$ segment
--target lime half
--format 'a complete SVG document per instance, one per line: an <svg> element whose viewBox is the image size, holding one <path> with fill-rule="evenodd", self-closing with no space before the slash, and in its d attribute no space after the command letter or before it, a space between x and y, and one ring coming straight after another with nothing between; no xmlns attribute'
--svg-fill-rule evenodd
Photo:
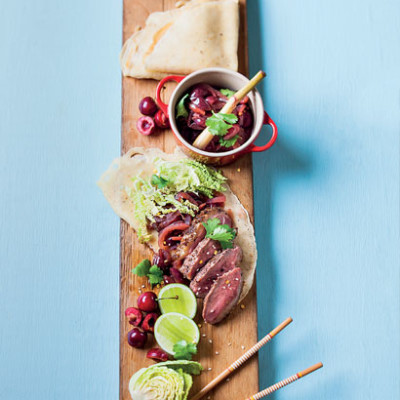
<svg viewBox="0 0 400 400"><path fill-rule="evenodd" d="M194 318L196 314L197 308L197 301L195 296L192 290L188 286L181 284L168 284L160 290L158 297L159 301L159 307L162 314L172 312L176 312L184 315L190 318ZM167 300L162 300L165 298Z"/></svg>
<svg viewBox="0 0 400 400"><path fill-rule="evenodd" d="M162 315L158 318L155 324L154 331L155 338L159 346L165 351L170 354L174 354L173 347L178 341L184 340L188 343L198 344L200 337L199 329L195 322L191 319L182 314L175 312L171 312Z"/></svg>

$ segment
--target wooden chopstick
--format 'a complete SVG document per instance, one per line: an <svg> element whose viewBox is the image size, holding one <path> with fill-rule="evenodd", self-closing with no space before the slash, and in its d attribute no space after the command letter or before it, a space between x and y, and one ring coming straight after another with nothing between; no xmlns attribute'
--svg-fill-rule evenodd
<svg viewBox="0 0 400 400"><path fill-rule="evenodd" d="M266 75L264 71L259 71L245 86L237 91L234 95L229 98L227 102L224 107L218 112L222 114L227 114L231 113L239 102L260 82ZM196 139L192 145L200 149L205 149L214 137L207 127L202 132Z"/></svg>
<svg viewBox="0 0 400 400"><path fill-rule="evenodd" d="M237 369L256 353L267 343L293 321L292 318L289 317L258 342L247 351L238 359L234 362L225 370L209 383L195 395L190 400L198 400L204 396L224 379Z"/></svg>
<svg viewBox="0 0 400 400"><path fill-rule="evenodd" d="M258 393L253 395L245 400L258 400L269 395L270 394L287 385L298 380L299 379L323 367L323 364L320 362L302 371L283 380L269 387Z"/></svg>

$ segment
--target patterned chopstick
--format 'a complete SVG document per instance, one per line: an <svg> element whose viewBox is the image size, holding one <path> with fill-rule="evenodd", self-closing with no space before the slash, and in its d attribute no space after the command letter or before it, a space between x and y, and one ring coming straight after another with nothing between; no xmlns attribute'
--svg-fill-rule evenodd
<svg viewBox="0 0 400 400"><path fill-rule="evenodd" d="M204 396L224 379L237 369L255 354L262 347L287 326L292 322L292 318L289 317L253 346L234 362L225 370L209 383L194 396L190 400L198 400Z"/></svg>
<svg viewBox="0 0 400 400"><path fill-rule="evenodd" d="M318 363L302 371L283 380L246 399L247 400L259 400L264 397L265 397L283 387L291 383L296 381L301 378L321 368L323 365L322 363Z"/></svg>

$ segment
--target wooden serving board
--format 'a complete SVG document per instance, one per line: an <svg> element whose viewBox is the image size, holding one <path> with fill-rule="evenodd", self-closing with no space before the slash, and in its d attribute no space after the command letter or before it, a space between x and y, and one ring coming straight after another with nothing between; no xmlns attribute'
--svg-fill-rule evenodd
<svg viewBox="0 0 400 400"><path fill-rule="evenodd" d="M196 320L201 326L200 330L202 335L195 360L200 361L204 368L200 377L194 377L194 383L191 391L192 395L204 386L241 355L246 350L257 341L257 320L255 284L243 304L245 308L238 307L224 322L217 326L205 325L198 314ZM128 389L128 385L131 375L140 368L154 364L151 360L146 359L146 353L149 348L157 346L154 339L150 338L145 350L134 349L128 345L126 337L128 332L132 327L126 320L124 312L127 307L136 305L136 300L141 291L151 290L150 286L144 286L145 280L134 275L131 271L134 266L146 257L151 259L152 255L151 251L138 242L136 235L126 222L121 221L120 236L120 371L120 399L127 400L131 399ZM136 132L135 124L139 117L138 104L143 96L154 96L157 82L153 80L140 80L124 77L122 81L122 119L121 152L124 153L133 146L156 147L172 153L177 145L170 131L164 131L150 137L145 137ZM258 391L258 364L256 356L238 371L232 374L228 382L222 383L209 395L211 399L219 399L242 400ZM175 7L175 0L124 0L123 15L123 41L127 40L138 26L143 26L150 12L167 10ZM229 179L229 184L253 219L252 156L247 155L233 164L223 168L223 172ZM240 22L239 69L243 74L248 75L246 8L246 0L240 0ZM174 83L169 83L164 94L166 101L174 87Z"/></svg>

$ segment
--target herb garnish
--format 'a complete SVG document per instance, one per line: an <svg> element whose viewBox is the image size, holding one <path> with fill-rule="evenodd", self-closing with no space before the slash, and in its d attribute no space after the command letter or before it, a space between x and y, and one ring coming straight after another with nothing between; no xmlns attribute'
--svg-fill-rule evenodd
<svg viewBox="0 0 400 400"><path fill-rule="evenodd" d="M220 242L222 248L225 249L229 248L233 248L233 240L236 236L236 231L227 224L221 224L221 221L217 218L213 218L202 224L206 229L206 237Z"/></svg>
<svg viewBox="0 0 400 400"><path fill-rule="evenodd" d="M229 147L233 146L236 142L239 136L237 134L232 138L228 140L224 140L223 138L227 133L230 128L238 121L238 117L236 115L232 114L217 113L211 112L214 114L206 120L206 125L208 128L210 133L216 136L220 136L219 141L220 144L225 147Z"/></svg>
<svg viewBox="0 0 400 400"><path fill-rule="evenodd" d="M185 340L181 340L176 343L173 347L174 355L173 355L175 359L187 360L191 360L193 355L197 353L197 349L195 344L191 343L187 343Z"/></svg>
<svg viewBox="0 0 400 400"><path fill-rule="evenodd" d="M222 138L219 139L219 142L221 146L228 148L234 145L239 138L239 135L236 135L230 139L226 140Z"/></svg>
<svg viewBox="0 0 400 400"><path fill-rule="evenodd" d="M151 184L158 187L160 189L164 188L169 182L166 178L165 180L162 176L160 176L153 174L151 180Z"/></svg>
<svg viewBox="0 0 400 400"><path fill-rule="evenodd" d="M161 283L163 279L163 271L156 265L151 265L150 260L146 259L141 262L134 268L132 270L133 273L140 277L147 277L151 285L155 285Z"/></svg>
<svg viewBox="0 0 400 400"><path fill-rule="evenodd" d="M187 118L188 116L188 112L186 108L185 103L186 100L189 96L188 92L187 94L182 97L178 103L176 107L176 118L182 117Z"/></svg>
<svg viewBox="0 0 400 400"><path fill-rule="evenodd" d="M220 92L225 96L228 98L232 97L235 93L235 91L228 89L220 89Z"/></svg>

